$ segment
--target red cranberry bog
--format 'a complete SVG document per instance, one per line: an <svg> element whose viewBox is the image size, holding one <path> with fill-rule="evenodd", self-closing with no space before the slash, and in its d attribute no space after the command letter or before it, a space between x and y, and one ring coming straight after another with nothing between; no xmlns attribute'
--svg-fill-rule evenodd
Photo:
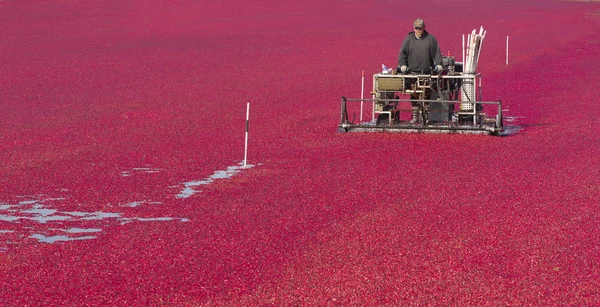
<svg viewBox="0 0 600 307"><path fill-rule="evenodd" d="M600 281L600 170L598 91L600 64L600 4L595 1L471 1L391 2L304 1L287 3L228 1L218 4L204 1L32 1L0 0L0 141L0 300L3 305L180 305L537 305L598 304ZM336 133L341 95L359 96L361 69L369 77L383 64L394 66L400 44L415 18L423 18L446 54L461 54L461 35L481 26L487 30L478 69L484 76L483 96L503 101L505 126L517 131L510 136ZM248 167L243 169L246 102L251 102ZM509 66L505 61L506 36L510 37Z"/></svg>

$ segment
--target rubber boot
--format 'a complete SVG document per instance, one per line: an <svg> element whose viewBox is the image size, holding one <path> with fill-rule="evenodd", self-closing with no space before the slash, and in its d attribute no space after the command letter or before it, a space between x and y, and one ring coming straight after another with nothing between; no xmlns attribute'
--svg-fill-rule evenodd
<svg viewBox="0 0 600 307"><path fill-rule="evenodd" d="M420 109L418 105L412 105L412 118L410 122L412 124L414 124L418 122L419 120L419 114Z"/></svg>

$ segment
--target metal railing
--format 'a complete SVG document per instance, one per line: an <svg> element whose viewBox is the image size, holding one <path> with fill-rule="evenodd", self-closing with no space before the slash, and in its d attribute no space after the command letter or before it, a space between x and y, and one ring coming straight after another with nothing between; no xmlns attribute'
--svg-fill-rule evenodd
<svg viewBox="0 0 600 307"><path fill-rule="evenodd" d="M391 113L393 111L375 111L374 106L376 102L382 102L387 103L396 102L400 103L401 102L421 103L423 106L427 103L444 103L459 104L463 101L451 100L432 100L410 99L393 99L373 98L369 99L351 98L341 97L341 116L340 125L350 125L348 117L347 102L373 102L373 113ZM502 111L502 105L500 100L496 101L468 101L474 104L473 110L468 112L460 111L451 113L455 115L472 115L474 120L473 124L476 125L476 116L484 113L477 110L477 105L497 105L497 110L495 126L497 128L503 128Z"/></svg>

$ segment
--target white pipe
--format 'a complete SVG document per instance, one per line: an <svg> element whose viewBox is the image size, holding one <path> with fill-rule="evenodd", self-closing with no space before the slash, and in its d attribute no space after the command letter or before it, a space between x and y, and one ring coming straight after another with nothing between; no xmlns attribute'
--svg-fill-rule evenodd
<svg viewBox="0 0 600 307"><path fill-rule="evenodd" d="M464 72L465 56L465 36L466 35L462 34L462 56L463 70Z"/></svg>
<svg viewBox="0 0 600 307"><path fill-rule="evenodd" d="M476 69L475 64L476 66L477 55L476 51L478 48L478 37L476 33L476 32L475 28L472 33L471 37L470 56L470 65L469 63L470 72L475 73Z"/></svg>
<svg viewBox="0 0 600 307"><path fill-rule="evenodd" d="M249 118L249 112L250 104L248 101L247 105L246 124L245 143L245 148L244 159L243 168L246 168L247 162L248 141L248 136Z"/></svg>
<svg viewBox="0 0 600 307"><path fill-rule="evenodd" d="M360 117L360 121L362 124L363 112L363 103L362 99L364 99L364 70L362 70L361 93L361 102Z"/></svg>
<svg viewBox="0 0 600 307"><path fill-rule="evenodd" d="M466 59L467 61L466 66L464 72L470 72L470 64L472 54L471 53L471 34L468 34L467 37L467 42Z"/></svg>
<svg viewBox="0 0 600 307"><path fill-rule="evenodd" d="M484 31L482 27L481 29L482 35L480 37L479 44L479 48L477 52L477 60L475 64L475 71L478 64L478 60L481 53L481 50L484 39L487 31Z"/></svg>

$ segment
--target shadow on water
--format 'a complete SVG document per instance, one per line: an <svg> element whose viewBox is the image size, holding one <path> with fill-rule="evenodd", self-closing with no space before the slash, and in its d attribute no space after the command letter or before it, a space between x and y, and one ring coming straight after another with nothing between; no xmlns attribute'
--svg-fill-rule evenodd
<svg viewBox="0 0 600 307"><path fill-rule="evenodd" d="M504 126L502 131L497 135L501 136L512 136L517 134L522 128L521 126L511 125L507 126Z"/></svg>
<svg viewBox="0 0 600 307"><path fill-rule="evenodd" d="M530 124L516 125L512 125L504 126L503 131L498 135L501 136L511 136L515 135L520 131L527 127L548 126L551 124L547 123L541 123L539 124Z"/></svg>
<svg viewBox="0 0 600 307"><path fill-rule="evenodd" d="M503 122L509 124L507 125L505 124L501 133L499 133L499 136L511 136L515 135L520 131L527 127L548 126L552 123L545 123L525 124L521 122L527 117L523 116L511 116L505 115L503 118ZM509 110L507 109L502 111L505 112Z"/></svg>

